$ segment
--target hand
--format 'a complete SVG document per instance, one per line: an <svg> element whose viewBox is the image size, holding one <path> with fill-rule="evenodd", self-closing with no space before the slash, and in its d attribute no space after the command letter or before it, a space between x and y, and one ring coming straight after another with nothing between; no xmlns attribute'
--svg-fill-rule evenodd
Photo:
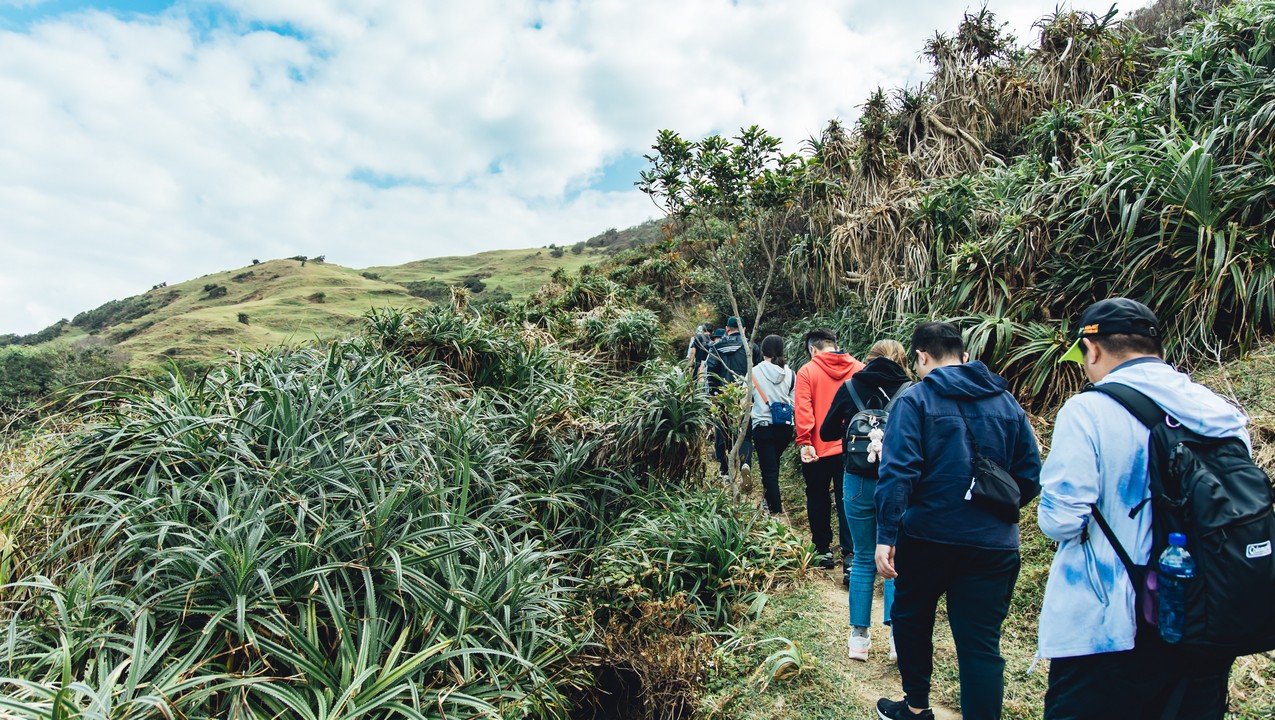
<svg viewBox="0 0 1275 720"><path fill-rule="evenodd" d="M801 462L807 464L815 462L818 460L817 453L813 447L809 445L804 445L799 447Z"/></svg>
<svg viewBox="0 0 1275 720"><path fill-rule="evenodd" d="M893 546L877 544L875 554L875 559L878 572L885 578L890 579L896 578L898 574L894 567L895 547Z"/></svg>

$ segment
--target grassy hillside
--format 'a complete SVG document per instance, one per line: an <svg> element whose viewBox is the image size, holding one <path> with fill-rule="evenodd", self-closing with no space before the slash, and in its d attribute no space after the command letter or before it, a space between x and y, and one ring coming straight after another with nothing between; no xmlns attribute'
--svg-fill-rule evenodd
<svg viewBox="0 0 1275 720"><path fill-rule="evenodd" d="M469 286L473 301L523 299L540 289L558 271L574 275L587 265L600 263L619 250L657 237L659 224L653 221L622 231L611 230L570 247L490 251L474 255L425 259L394 266L381 266L357 270L330 263L279 259L207 275L186 282L154 288L143 294L109 302L28 336L0 335L0 347L19 345L51 349L93 344L111 346L134 367L151 366L170 359L206 362L233 350L260 348L317 339L328 340L350 334L370 308L383 307L417 308L448 299L451 286Z"/></svg>
<svg viewBox="0 0 1275 720"><path fill-rule="evenodd" d="M560 257L554 257L550 248L526 250L498 250L469 255L425 259L395 266L367 267L366 272L378 275L384 280L399 284L435 280L448 284L462 284L468 278L479 278L492 290L503 289L517 298L528 296L549 281L554 272L560 269L569 273L577 273L583 265L596 264L605 259L604 251L598 248L587 248L578 254L566 249Z"/></svg>
<svg viewBox="0 0 1275 720"><path fill-rule="evenodd" d="M371 306L421 307L428 304L394 283L368 279L355 270L325 263L272 260L252 266L207 275L193 280L152 290L134 299L136 304L149 303L148 312L132 320L110 324L96 331L100 336L131 356L134 364L152 364L168 358L210 359L232 349L265 347L316 339L329 339L350 332Z"/></svg>

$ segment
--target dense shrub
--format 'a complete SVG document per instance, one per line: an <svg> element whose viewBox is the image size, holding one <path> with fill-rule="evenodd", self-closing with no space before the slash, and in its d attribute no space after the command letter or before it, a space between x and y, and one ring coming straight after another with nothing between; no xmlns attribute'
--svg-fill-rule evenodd
<svg viewBox="0 0 1275 720"><path fill-rule="evenodd" d="M17 541L11 567L19 580L1 596L9 706L24 716L83 713L95 702L136 707L138 716L229 717L566 717L569 700L598 668L577 654L596 633L621 633L625 623L598 626L586 603L592 593L613 604L611 582L583 583L602 565L615 577L617 544L650 535L629 527L645 516L632 510L650 485L675 483L699 463L708 405L695 380L672 367L631 375L605 371L538 331L439 309L412 315L373 313L366 340L250 356L202 375L126 381L84 396L80 418L33 480L45 492L26 495L1 518ZM701 607L705 630L738 611L800 552L792 538L731 558L767 535L750 510L714 519L724 508L711 499L678 536L650 537L668 549L651 557L679 558L685 548L702 543L719 575L745 559L746 570L720 601L688 590L701 561L666 570L684 580L652 585L645 596L656 603L682 597Z"/></svg>

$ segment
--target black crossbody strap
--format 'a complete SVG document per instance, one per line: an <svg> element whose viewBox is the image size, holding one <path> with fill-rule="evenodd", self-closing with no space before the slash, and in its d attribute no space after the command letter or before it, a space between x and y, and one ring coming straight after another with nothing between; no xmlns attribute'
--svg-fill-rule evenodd
<svg viewBox="0 0 1275 720"><path fill-rule="evenodd" d="M1115 400L1144 425L1149 429L1153 429L1165 421L1168 414L1154 401L1142 392L1124 384L1112 382L1088 387L1085 391L1099 392Z"/></svg>
<svg viewBox="0 0 1275 720"><path fill-rule="evenodd" d="M980 446L977 441L968 422L968 418L965 413L961 401L955 401L960 414L973 450L973 456L976 457L982 454Z"/></svg>
<svg viewBox="0 0 1275 720"><path fill-rule="evenodd" d="M1102 532L1114 549L1117 555L1126 569L1131 579L1137 577L1136 567L1131 558L1123 546L1118 540L1110 526L1096 504L1090 505L1092 511L1093 517L1098 524Z"/></svg>

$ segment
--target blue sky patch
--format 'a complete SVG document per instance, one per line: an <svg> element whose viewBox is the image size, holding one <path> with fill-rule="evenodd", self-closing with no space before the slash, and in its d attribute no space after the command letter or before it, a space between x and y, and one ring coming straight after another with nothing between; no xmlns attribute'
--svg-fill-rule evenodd
<svg viewBox="0 0 1275 720"><path fill-rule="evenodd" d="M647 169L649 162L640 154L630 152L624 154L610 162L602 168L600 178L590 185L590 189L605 192L620 192L634 190L641 171Z"/></svg>
<svg viewBox="0 0 1275 720"><path fill-rule="evenodd" d="M175 5L175 0L36 0L26 4L12 5L0 3L0 27L23 30L40 21L61 15L88 10L98 10L122 17L157 14Z"/></svg>

